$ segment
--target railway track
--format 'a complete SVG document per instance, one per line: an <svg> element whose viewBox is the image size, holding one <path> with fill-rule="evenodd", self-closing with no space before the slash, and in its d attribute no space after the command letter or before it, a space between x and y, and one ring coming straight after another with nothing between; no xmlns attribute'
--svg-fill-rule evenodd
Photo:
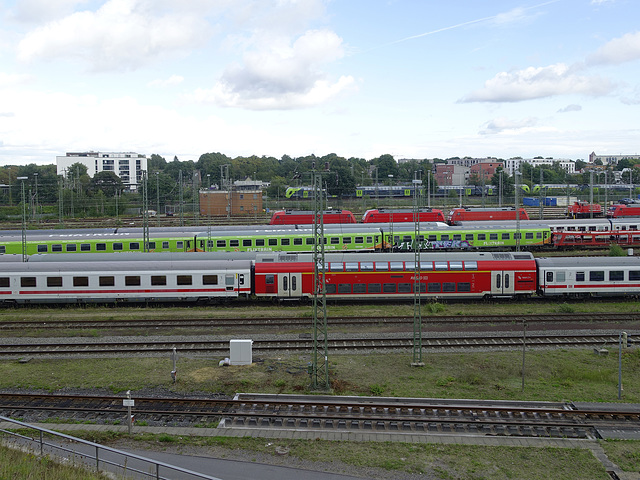
<svg viewBox="0 0 640 480"><path fill-rule="evenodd" d="M233 399L136 397L133 412L137 421L143 420L148 424L171 424L210 423L221 420L220 428L254 428L269 429L377 431L419 434L444 433L533 437L600 438L600 431L636 431L640 429L640 408L636 405L575 405L571 403L417 399L383 399L372 397L279 396L240 394ZM91 418L107 423L120 420L128 414L122 396L19 394L0 394L0 410L3 416L14 417L65 418L86 421Z"/></svg>
<svg viewBox="0 0 640 480"><path fill-rule="evenodd" d="M61 319L0 321L0 331L32 329L42 330L85 329L143 329L214 328L273 327L308 328L312 322L309 317L263 317L246 318L213 318L167 319L148 318L136 319L77 320ZM490 325L521 324L525 322L530 326L538 324L588 324L591 329L597 324L640 322L640 313L551 313L545 314L500 315L428 316L423 317L423 326L468 325ZM338 326L405 326L413 324L413 316L386 316L356 317L343 316L328 318L328 324Z"/></svg>
<svg viewBox="0 0 640 480"><path fill-rule="evenodd" d="M60 339L51 339L47 342L36 340L32 342L14 343L3 340L0 344L0 358L43 357L112 357L135 356L164 356L174 348L182 354L197 356L227 356L229 352L229 340L214 339L204 340L200 336L190 340L128 340L94 341L84 338L71 341ZM518 333L510 334L501 333L493 336L470 334L429 336L425 334L422 340L422 348L426 351L451 350L455 351L509 349L522 348L523 336ZM334 353L372 351L405 350L410 351L413 347L413 336L389 334L385 336L330 336L327 341L329 352ZM599 348L618 344L619 333L591 333L570 335L564 334L527 334L526 339L526 348L556 348L595 347ZM304 334L299 338L289 338L257 339L253 340L253 353L265 355L282 352L289 353L303 353L312 351L312 340L310 334ZM633 346L638 344L638 338L632 334L627 337L627 344Z"/></svg>

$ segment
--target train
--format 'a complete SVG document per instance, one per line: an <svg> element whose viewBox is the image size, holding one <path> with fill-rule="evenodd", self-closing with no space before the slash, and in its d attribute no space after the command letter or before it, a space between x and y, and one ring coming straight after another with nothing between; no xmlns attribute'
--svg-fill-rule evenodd
<svg viewBox="0 0 640 480"><path fill-rule="evenodd" d="M316 223L316 213L311 211L279 210L273 213L269 223L271 225L289 225L312 224ZM355 217L351 211L345 210L327 210L322 212L322 224L353 224L357 223Z"/></svg>
<svg viewBox="0 0 640 480"><path fill-rule="evenodd" d="M612 218L638 217L640 217L640 204L614 204L607 209L606 216Z"/></svg>
<svg viewBox="0 0 640 480"><path fill-rule="evenodd" d="M505 220L529 220L528 214L525 208L505 207L486 208L476 207L461 207L459 208L453 208L448 214L446 220L448 224L453 225L459 222L466 221L493 221L493 222Z"/></svg>
<svg viewBox="0 0 640 480"><path fill-rule="evenodd" d="M409 208L403 209L392 209L380 208L378 209L369 209L363 214L362 223L386 223L415 222L415 214L413 210ZM445 222L445 218L442 210L431 208L419 208L417 214L419 222Z"/></svg>
<svg viewBox="0 0 640 480"><path fill-rule="evenodd" d="M149 229L148 251L157 252L214 252L271 251L314 252L315 234L312 226L258 226L243 228L211 227L203 231L190 228L183 230ZM59 232L55 230L26 231L26 254L49 253L57 254L68 253L114 253L144 251L144 237L141 229L113 230L97 229ZM415 224L406 223L375 223L351 225L328 225L323 228L325 250L346 252L400 250L414 249L412 244L415 238ZM441 249L460 249L515 248L517 244L517 227L497 228L449 226L438 222L425 222L419 224L421 248L426 250ZM551 236L550 228L542 224L532 224L520 229L520 246L524 248L538 248L549 244ZM0 254L22 254L22 236L20 231L0 232Z"/></svg>
<svg viewBox="0 0 640 480"><path fill-rule="evenodd" d="M323 290L315 290L315 264L313 255L294 253L241 253L237 255L206 254L196 260L183 254L144 254L128 253L114 261L110 255L92 255L91 260L77 261L77 256L65 255L69 260L59 261L51 255L33 256L26 262L0 261L0 303L4 305L109 303L121 304L158 303L164 302L208 304L237 300L252 301L307 301ZM318 274L324 281L324 293L328 301L405 301L414 299L417 293L426 301L466 300L492 298L510 299L537 296L555 298L605 296L640 296L640 257L574 257L534 258L530 252L461 252L453 253L429 252L420 255L418 266L414 254L390 253L327 254Z"/></svg>

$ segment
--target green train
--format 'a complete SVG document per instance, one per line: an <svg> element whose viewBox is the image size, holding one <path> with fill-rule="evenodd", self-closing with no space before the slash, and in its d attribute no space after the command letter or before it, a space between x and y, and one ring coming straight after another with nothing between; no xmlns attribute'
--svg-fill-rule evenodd
<svg viewBox="0 0 640 480"><path fill-rule="evenodd" d="M148 251L159 252L251 252L268 251L313 252L315 238L313 229L306 226L302 228L284 228L276 226L258 227L214 227L203 231L176 229L170 230L150 228ZM26 231L26 254L86 253L144 252L144 241L142 230L138 228L116 230ZM370 251L402 251L413 250L415 227L413 223L393 224L380 224L324 226L325 251L359 252ZM514 227L449 226L437 223L422 223L420 227L420 249L425 250L478 250L515 248L518 230ZM527 250L542 247L551 243L551 231L548 225L529 224L520 228L520 247ZM22 254L22 239L20 231L0 231L0 254Z"/></svg>

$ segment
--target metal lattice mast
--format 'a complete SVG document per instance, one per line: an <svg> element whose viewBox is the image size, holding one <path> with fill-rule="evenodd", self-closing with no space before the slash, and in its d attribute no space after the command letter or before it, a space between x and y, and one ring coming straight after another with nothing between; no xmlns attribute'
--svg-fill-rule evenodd
<svg viewBox="0 0 640 480"><path fill-rule="evenodd" d="M312 181L314 188L314 252L313 256L314 266L313 325L313 347L311 371L312 390L328 390L330 387L328 365L328 348L327 325L325 272L325 250L324 243L323 210L324 197L322 191L322 175L314 169L312 173Z"/></svg>
<svg viewBox="0 0 640 480"><path fill-rule="evenodd" d="M413 180L414 188L413 210L414 226L414 283L413 287L414 297L414 315L413 338L413 355L412 366L424 366L422 359L422 327L421 304L421 284L420 277L421 243L419 210L420 208L420 194L422 181L417 178Z"/></svg>
<svg viewBox="0 0 640 480"><path fill-rule="evenodd" d="M149 236L149 220L148 191L148 181L146 171L142 171L142 178L143 200L143 252L149 252L149 245L150 241Z"/></svg>

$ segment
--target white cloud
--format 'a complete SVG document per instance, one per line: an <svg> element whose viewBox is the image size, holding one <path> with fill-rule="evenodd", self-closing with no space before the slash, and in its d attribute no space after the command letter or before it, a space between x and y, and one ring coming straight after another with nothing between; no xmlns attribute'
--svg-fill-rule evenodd
<svg viewBox="0 0 640 480"><path fill-rule="evenodd" d="M570 68L564 64L561 63L544 67L529 67L525 69L512 72L500 72L493 78L486 81L484 87L469 94L460 100L460 102L515 102L566 94L605 95L612 91L613 85L609 80L596 76L588 76L578 75Z"/></svg>
<svg viewBox="0 0 640 480"><path fill-rule="evenodd" d="M74 8L78 5L85 4L89 0L22 0L16 3L15 7L10 13L16 20L27 23L49 21L63 17L73 12Z"/></svg>
<svg viewBox="0 0 640 480"><path fill-rule="evenodd" d="M582 109L583 108L579 105L575 104L570 104L563 108L558 110L558 113L563 113L581 111Z"/></svg>
<svg viewBox="0 0 640 480"><path fill-rule="evenodd" d="M592 54L587 57L587 63L594 65L603 64L619 64L640 59L640 32L628 33L621 37L611 40Z"/></svg>
<svg viewBox="0 0 640 480"><path fill-rule="evenodd" d="M148 86L155 87L166 87L178 85L184 81L184 77L177 75L172 75L168 78L164 79L156 79L148 83Z"/></svg>
<svg viewBox="0 0 640 480"><path fill-rule="evenodd" d="M4 88L11 87L27 83L32 80L32 76L25 74L9 74L0 72L0 88Z"/></svg>
<svg viewBox="0 0 640 480"><path fill-rule="evenodd" d="M515 131L534 127L538 121L536 117L531 117L519 120L508 119L504 117L499 117L485 123L481 128L480 134L485 135L495 134L507 131Z"/></svg>
<svg viewBox="0 0 640 480"><path fill-rule="evenodd" d="M55 21L50 22L28 33L18 44L18 58L23 61L65 58L81 59L91 65L91 70L133 70L153 59L178 51L186 50L203 43L208 36L208 24L197 12L188 10L178 11L154 10L153 6L142 0L109 0L96 11L87 11L77 12Z"/></svg>
<svg viewBox="0 0 640 480"><path fill-rule="evenodd" d="M260 110L265 109L286 109L306 107L320 104L349 89L356 88L353 76L343 75L336 81L330 79L321 69L326 64L334 62L344 56L344 50L341 38L330 30L309 30L292 42L288 37L257 35L252 41L253 48L244 55L242 64L236 64L228 67L216 84L211 89L197 89L190 99L200 102L207 102L229 107L237 107Z"/></svg>

